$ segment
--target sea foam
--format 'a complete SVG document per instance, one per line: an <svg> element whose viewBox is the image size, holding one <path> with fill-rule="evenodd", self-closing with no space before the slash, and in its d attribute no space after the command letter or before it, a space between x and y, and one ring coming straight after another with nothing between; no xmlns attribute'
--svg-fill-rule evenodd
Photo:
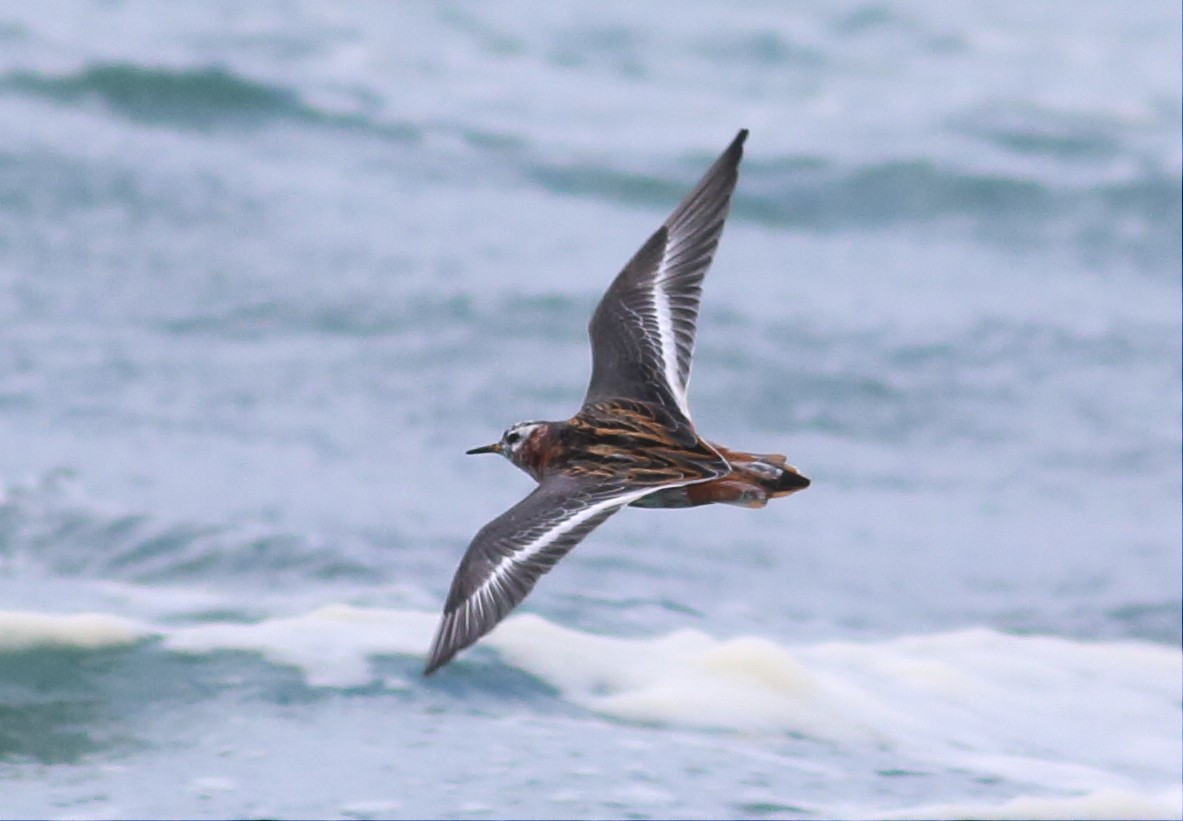
<svg viewBox="0 0 1183 821"><path fill-rule="evenodd" d="M1183 658L1176 648L1135 641L1087 642L1048 636L1018 636L982 628L865 642L837 641L793 646L750 635L721 640L691 629L653 638L618 638L564 628L532 614L508 619L481 642L504 661L552 686L564 700L595 713L623 721L696 729L782 734L896 751L912 760L956 761L973 770L1020 781L1029 780L1067 790L1131 790L1139 785L1130 772L1177 773L1183 754L1178 733ZM311 687L357 687L375 681L370 659L383 655L423 655L438 617L432 613L338 605L252 623L205 624L162 630L165 647L192 655L235 649L255 652L274 663L298 668ZM455 664L482 664L479 649Z"/></svg>
<svg viewBox="0 0 1183 821"><path fill-rule="evenodd" d="M1183 656L1177 648L1136 641L1085 642L1050 636L1018 636L982 628L865 642L842 641L789 645L750 635L721 640L691 629L652 638L619 638L564 628L532 614L508 618L456 665L486 664L490 649L506 663L552 686L560 698L595 714L632 723L797 738L885 753L920 769L951 767L1076 795L1077 803L1049 804L1048 814L1086 815L1127 799L1150 794L1151 809L1174 799L1163 794L1183 766L1183 746L1178 735ZM331 604L307 612L256 621L148 626L105 614L56 615L20 612L0 613L0 651L44 646L108 647L155 637L166 651L199 656L231 650L257 653L271 663L296 668L310 687L347 688L381 684L370 661L379 656L424 657L438 618L435 613ZM996 809L1004 817L1042 812L1042 797Z"/></svg>
<svg viewBox="0 0 1183 821"><path fill-rule="evenodd" d="M25 651L44 647L85 649L89 650L130 645L151 634L149 629L131 620L119 616L97 613L56 614L27 611L0 611L0 652Z"/></svg>
<svg viewBox="0 0 1183 821"><path fill-rule="evenodd" d="M1025 795L997 804L962 802L911 807L905 810L879 811L857 814L887 819L924 818L1031 819L1106 819L1121 818L1178 819L1183 813L1183 789L1173 788L1159 793L1143 793L1126 790L1104 789L1066 797L1052 797Z"/></svg>
<svg viewBox="0 0 1183 821"><path fill-rule="evenodd" d="M254 651L275 664L297 667L311 686L322 687L362 686L372 681L368 658L379 655L410 655L424 652L437 617L433 614L394 610L363 608L342 604L325 605L307 614L274 618L254 623L213 623L175 629L165 635L165 645L170 649L191 654L200 654L225 650Z"/></svg>

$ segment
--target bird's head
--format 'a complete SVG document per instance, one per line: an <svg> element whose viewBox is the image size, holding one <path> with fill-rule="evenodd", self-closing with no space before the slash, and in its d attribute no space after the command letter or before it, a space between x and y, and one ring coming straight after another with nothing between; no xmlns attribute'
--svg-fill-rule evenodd
<svg viewBox="0 0 1183 821"><path fill-rule="evenodd" d="M470 449L466 453L470 455L489 453L496 453L500 454L522 469L532 472L530 467L531 459L529 458L530 446L539 435L545 432L549 423L536 421L527 421L514 424L505 431L498 442L485 446Z"/></svg>

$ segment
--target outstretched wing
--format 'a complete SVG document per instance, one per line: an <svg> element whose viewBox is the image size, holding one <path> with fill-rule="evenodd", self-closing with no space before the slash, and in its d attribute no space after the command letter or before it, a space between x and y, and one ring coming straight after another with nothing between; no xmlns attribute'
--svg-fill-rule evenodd
<svg viewBox="0 0 1183 821"><path fill-rule="evenodd" d="M641 488L559 475L545 479L529 496L484 527L474 538L456 571L425 671L428 675L488 632L526 597L540 576L545 573L590 532L623 506L662 488L656 485Z"/></svg>
<svg viewBox="0 0 1183 821"><path fill-rule="evenodd" d="M703 278L713 258L728 212L748 131L744 129L739 134L663 224L638 251L613 282L598 305L589 326L593 356L592 376L584 403L613 398L638 399L677 407L689 421L687 392Z"/></svg>

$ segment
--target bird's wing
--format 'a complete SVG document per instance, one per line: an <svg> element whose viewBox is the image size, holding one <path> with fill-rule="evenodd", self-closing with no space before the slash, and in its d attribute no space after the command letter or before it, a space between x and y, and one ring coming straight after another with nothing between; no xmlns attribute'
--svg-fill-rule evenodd
<svg viewBox="0 0 1183 821"><path fill-rule="evenodd" d="M738 135L697 184L617 276L601 300L589 324L593 358L592 374L585 403L614 398L638 399L676 407L689 420L687 392L703 278L713 258L728 212L747 133L745 128Z"/></svg>
<svg viewBox="0 0 1183 821"><path fill-rule="evenodd" d="M558 475L546 478L529 496L488 524L475 536L456 571L425 671L428 675L489 631L526 597L539 577L546 572L589 533L620 508L669 484L637 487L579 477Z"/></svg>

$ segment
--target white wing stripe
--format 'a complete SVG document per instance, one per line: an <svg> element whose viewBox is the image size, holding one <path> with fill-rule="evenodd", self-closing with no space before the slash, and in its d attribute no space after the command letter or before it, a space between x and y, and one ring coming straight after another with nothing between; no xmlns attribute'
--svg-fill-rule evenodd
<svg viewBox="0 0 1183 821"><path fill-rule="evenodd" d="M664 377L671 394L683 415L689 418L689 414L684 387L681 383L679 375L677 343L669 297L665 287L665 276L668 270L663 259L663 265L654 279L653 298L659 334L658 342L663 366Z"/></svg>
<svg viewBox="0 0 1183 821"><path fill-rule="evenodd" d="M482 584L468 598L468 606L483 609L486 595L492 602L493 586L502 586L504 577L508 576L516 565L527 561L534 556L542 552L561 536L571 531L583 522L608 508L619 507L668 486L648 487L599 502L579 511L567 519L561 522L532 541L525 544L518 550L502 559Z"/></svg>

